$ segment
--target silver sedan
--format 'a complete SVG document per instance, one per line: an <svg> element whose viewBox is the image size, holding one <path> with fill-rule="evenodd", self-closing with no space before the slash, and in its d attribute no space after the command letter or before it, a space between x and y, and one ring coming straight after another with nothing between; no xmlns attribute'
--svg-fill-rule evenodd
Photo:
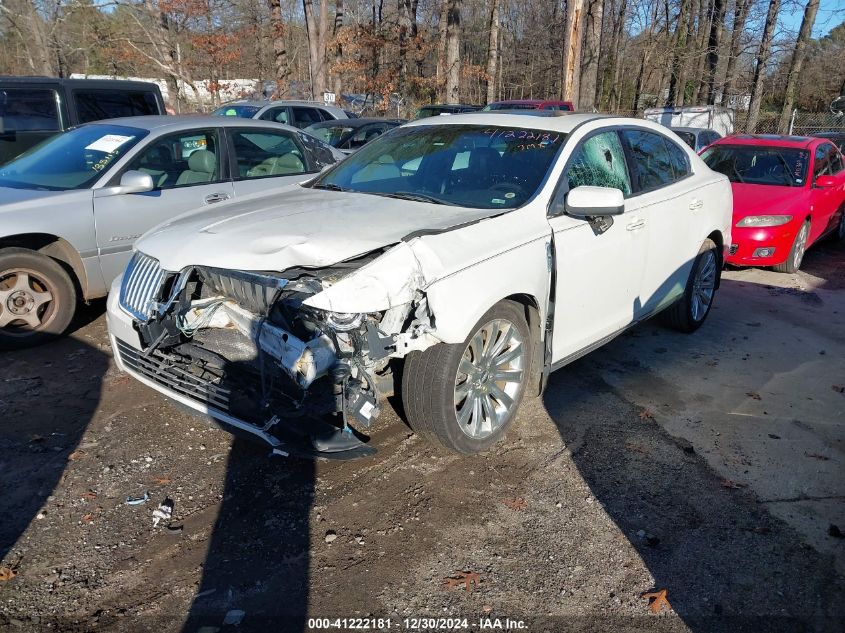
<svg viewBox="0 0 845 633"><path fill-rule="evenodd" d="M107 120L80 126L40 144L0 168L0 349L26 347L59 335L69 326L78 301L104 296L114 278L126 267L135 240L144 232L183 213L249 195L264 194L301 181L344 157L342 153L293 127L271 122L208 116L151 116Z"/></svg>

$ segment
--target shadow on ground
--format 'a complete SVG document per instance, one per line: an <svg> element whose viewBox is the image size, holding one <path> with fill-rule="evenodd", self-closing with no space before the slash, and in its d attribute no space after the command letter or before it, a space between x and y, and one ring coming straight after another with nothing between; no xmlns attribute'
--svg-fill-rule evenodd
<svg viewBox="0 0 845 633"><path fill-rule="evenodd" d="M650 373L648 365L625 348L626 336L643 336L642 325L601 350L553 374L544 396L544 405L573 455L573 460L593 494L639 554L654 579L654 590L666 589L672 608L692 631L841 631L841 587L830 558L813 551L792 528L769 514L750 491L735 488L712 471L687 441L670 436L650 415L613 388L605 378L608 372ZM670 350L648 362L696 353L696 337L720 336L712 318L693 336L668 332ZM621 406L611 411L595 411L591 424L575 427L567 422L584 414L595 394L611 394ZM806 360L795 358L796 366Z"/></svg>

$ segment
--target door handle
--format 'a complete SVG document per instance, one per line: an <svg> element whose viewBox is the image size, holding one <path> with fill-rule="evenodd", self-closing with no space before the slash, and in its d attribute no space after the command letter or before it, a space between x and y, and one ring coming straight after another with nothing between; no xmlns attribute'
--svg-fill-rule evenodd
<svg viewBox="0 0 845 633"><path fill-rule="evenodd" d="M205 196L204 200L206 204L210 204L223 201L229 199L230 196L226 193L222 192L215 192L217 193L212 193Z"/></svg>
<svg viewBox="0 0 845 633"><path fill-rule="evenodd" d="M632 222L626 225L626 230L631 231L635 231L640 229L645 226L645 220L641 219L634 219Z"/></svg>
<svg viewBox="0 0 845 633"><path fill-rule="evenodd" d="M703 207L703 200L697 199L694 198L689 204L689 209L691 210L695 210L699 209Z"/></svg>

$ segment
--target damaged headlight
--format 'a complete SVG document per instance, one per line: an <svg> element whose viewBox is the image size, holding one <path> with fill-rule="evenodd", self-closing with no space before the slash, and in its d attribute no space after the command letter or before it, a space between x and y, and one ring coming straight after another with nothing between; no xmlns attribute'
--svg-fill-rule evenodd
<svg viewBox="0 0 845 633"><path fill-rule="evenodd" d="M361 326L365 315L361 313L348 313L326 312L325 317L326 323L333 329L337 331L344 332L356 329Z"/></svg>

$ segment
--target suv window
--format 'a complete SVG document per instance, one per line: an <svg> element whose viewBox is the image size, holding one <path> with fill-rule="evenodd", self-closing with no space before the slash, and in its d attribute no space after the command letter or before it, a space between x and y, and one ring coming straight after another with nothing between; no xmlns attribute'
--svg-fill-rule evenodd
<svg viewBox="0 0 845 633"><path fill-rule="evenodd" d="M290 134L283 132L274 132L259 130L236 130L229 133L232 143L237 164L237 178L244 179L294 175L305 173L307 169L303 151Z"/></svg>
<svg viewBox="0 0 845 633"><path fill-rule="evenodd" d="M610 187L619 189L626 195L631 194L631 184L623 149L617 133L613 131L607 131L595 135L587 139L578 149L570 161L567 173L569 190L584 185Z"/></svg>
<svg viewBox="0 0 845 633"><path fill-rule="evenodd" d="M55 91L47 89L27 89L9 88L0 90L0 115L3 125L1 132L36 131L60 131L60 125L57 104L57 97Z"/></svg>
<svg viewBox="0 0 845 633"><path fill-rule="evenodd" d="M139 170L152 176L156 191L178 187L212 183L221 181L220 155L218 137L216 130L190 130L161 137L150 142L127 166L125 170Z"/></svg>
<svg viewBox="0 0 845 633"><path fill-rule="evenodd" d="M621 131L623 138L628 146L634 184L637 191L641 192L653 190L672 183L675 179L674 172L668 150L663 136L657 133L643 130L629 129Z"/></svg>
<svg viewBox="0 0 845 633"><path fill-rule="evenodd" d="M149 91L136 91L118 92L111 90L96 90L73 90L73 96L76 106L79 123L120 117L154 115L160 114L159 107L154 93Z"/></svg>
<svg viewBox="0 0 845 633"><path fill-rule="evenodd" d="M319 109L307 107L292 107L293 115L293 125L299 128L304 128L314 123L322 122L323 118Z"/></svg>
<svg viewBox="0 0 845 633"><path fill-rule="evenodd" d="M260 115L259 119L262 120L273 121L285 124L289 124L287 106L281 106L268 109Z"/></svg>

